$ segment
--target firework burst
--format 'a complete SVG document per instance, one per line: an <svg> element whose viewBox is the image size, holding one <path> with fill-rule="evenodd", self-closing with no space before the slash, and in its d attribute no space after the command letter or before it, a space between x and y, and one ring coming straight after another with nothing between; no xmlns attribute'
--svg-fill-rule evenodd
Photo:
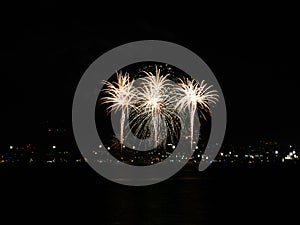
<svg viewBox="0 0 300 225"><path fill-rule="evenodd" d="M163 77L160 73L160 69L156 68L155 75L151 72L142 71L146 74L146 77L141 78L141 86L138 90L136 111L133 116L131 122L132 126L135 130L136 134L141 137L146 138L148 134L148 128L152 126L153 128L153 134L155 143L158 144L160 134L166 130L172 133L175 129L174 128L175 126L174 119L176 116L174 109L174 97L170 93L169 87L172 86L170 82L167 78L168 74Z"/></svg>
<svg viewBox="0 0 300 225"><path fill-rule="evenodd" d="M190 122L191 150L192 148L194 129L193 131L194 119L195 113L197 109L197 105L199 105L201 110L210 111L210 106L217 103L218 99L219 95L218 95L216 90L211 90L212 85L208 86L203 80L200 84L197 81L186 78L187 79L179 79L179 85L177 89L176 87L179 96L179 100L174 107L180 111L188 110L190 118Z"/></svg>
<svg viewBox="0 0 300 225"><path fill-rule="evenodd" d="M103 81L107 88L103 89L104 93L108 95L108 96L102 98L102 104L109 104L111 105L107 108L109 112L114 111L121 111L120 128L120 141L122 147L124 140L124 127L126 116L127 118L129 114L129 110L131 107L135 107L135 99L137 91L135 87L133 86L134 80L130 81L130 77L128 73L122 74L122 72L118 73L117 71L117 82L113 82Z"/></svg>
<svg viewBox="0 0 300 225"><path fill-rule="evenodd" d="M216 104L219 97L217 91L212 89L213 85L209 85L203 81L200 83L194 80L188 78L178 79L177 86L168 79L169 74L162 75L160 69L156 66L155 73L144 71L145 76L136 80L131 80L128 73L117 72L117 81L113 82L103 81L105 85L105 89L103 89L105 96L101 98L102 104L110 104L107 108L108 112L113 112L121 111L120 126L120 143L122 148L124 141L125 120L129 122L130 128L139 139L146 139L152 137L150 141L154 141L154 145L157 146L168 139L165 137L170 137L172 142L174 137L175 139L181 127L180 122L182 118L187 118L185 112L188 111L189 118L190 134L190 142L192 150L194 131L194 119L197 108L198 110L210 112L211 105ZM139 85L136 85L139 80Z"/></svg>

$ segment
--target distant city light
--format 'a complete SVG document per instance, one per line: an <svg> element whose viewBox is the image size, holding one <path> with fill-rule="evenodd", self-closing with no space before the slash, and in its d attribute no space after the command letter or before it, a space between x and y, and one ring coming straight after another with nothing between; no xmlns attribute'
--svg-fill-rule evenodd
<svg viewBox="0 0 300 225"><path fill-rule="evenodd" d="M193 156L189 158L184 153L180 153L173 155L169 162L182 162L188 160L197 162L202 161L206 161L212 163L230 163L253 164L276 163L280 162L285 163L300 163L300 146L295 144L286 146L286 152L278 149L278 146L274 146L274 142L260 142L260 145L251 145L253 146L245 145L225 144L222 148L215 160L211 160L211 156L203 155L203 152L196 152ZM26 142L20 145L14 145L18 143L11 143L11 145L7 145L6 149L10 149L11 150L0 154L0 163L7 163L11 164L24 162L33 164L38 163L47 163L51 164L66 163L71 163L73 162L82 163L88 159L84 158L77 158L69 148L70 146L66 150L60 146L59 148L52 143L57 143L59 142L54 140L48 144L50 152L46 152L47 156L43 158L38 155L39 151L35 151L37 146L34 142L30 143ZM170 149L176 149L176 145L172 143L167 143L165 150L167 151L157 152L150 152L146 155L150 158L139 156L136 151L129 152L131 155L125 160L133 163L150 164L154 164L163 160L172 155ZM96 156L100 155L105 157L105 155L109 156L114 147L109 147L100 143L95 150L92 150L92 154ZM113 163L108 157L100 161L96 160L101 163ZM193 145L194 149L202 149L203 145L198 146L196 142L193 141ZM56 128L47 129L46 132L51 130L51 133L56 132ZM130 145L131 149L138 149L138 146ZM102 148L109 150L105 152L101 152ZM124 151L131 150L122 145L121 146L125 147ZM119 161L122 162L124 159L120 157ZM63 129L59 129L59 131L63 131ZM23 149L25 151L19 151ZM72 158L74 155L76 158Z"/></svg>

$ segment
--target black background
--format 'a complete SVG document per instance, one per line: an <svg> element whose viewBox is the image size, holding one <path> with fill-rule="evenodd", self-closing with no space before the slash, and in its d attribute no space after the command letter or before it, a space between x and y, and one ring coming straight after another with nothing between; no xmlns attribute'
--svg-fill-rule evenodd
<svg viewBox="0 0 300 225"><path fill-rule="evenodd" d="M12 5L3 8L4 12L1 19L2 41L1 59L2 65L2 114L2 128L5 132L5 140L28 136L33 137L37 126L47 120L71 120L71 109L74 91L83 73L96 58L112 48L130 41L149 39L165 40L181 44L198 54L210 67L219 81L225 97L228 113L228 122L226 140L233 142L239 141L248 142L259 139L268 138L296 144L299 124L298 89L298 63L297 18L291 8L266 9L259 7L249 8L243 7L239 10L223 11L193 6L145 4L131 9L113 6L94 6L86 4L63 4L48 1L44 3L34 4Z"/></svg>
<svg viewBox="0 0 300 225"><path fill-rule="evenodd" d="M78 82L89 65L102 54L112 48L131 41L150 39L164 40L174 42L189 48L201 57L213 71L223 90L227 106L228 122L225 141L250 143L262 138L269 138L288 143L298 143L299 112L298 99L299 95L298 82L299 70L298 66L299 50L297 33L299 28L297 7L285 5L234 5L208 7L200 3L193 5L183 2L162 5L161 2L138 2L132 7L125 1L126 7L114 1L111 5L91 5L87 3L63 3L52 1L44 1L40 3L12 3L1 7L0 19L1 39L1 131L1 143L13 143L19 140L36 140L39 136L38 129L46 120L58 121L62 120L70 121L73 96ZM262 219L267 222L279 219L295 219L298 184L296 170L266 170L262 173L247 173L240 169L238 177L225 172L211 182L201 182L171 180L152 186L140 188L124 187L99 178L98 174L88 171L79 170L72 171L59 169L47 173L36 170L22 173L12 170L2 171L1 186L2 212L8 220L22 219L24 221L46 221L56 223L62 219L66 221L84 221L96 219L100 223L103 215L112 225L121 220L128 224L154 223L159 224L168 219L169 223L196 224L202 219L209 224L219 219L225 223L245 221L258 222ZM213 213L211 217L203 217L201 213L208 214ZM18 216L23 212L25 216Z"/></svg>

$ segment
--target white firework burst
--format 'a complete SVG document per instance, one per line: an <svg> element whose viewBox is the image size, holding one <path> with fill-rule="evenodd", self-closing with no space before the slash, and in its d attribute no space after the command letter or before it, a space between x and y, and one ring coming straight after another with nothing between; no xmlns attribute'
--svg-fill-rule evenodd
<svg viewBox="0 0 300 225"><path fill-rule="evenodd" d="M134 80L130 81L130 75L126 72L123 76L122 72L117 73L117 82L113 82L103 81L107 88L103 89L104 93L108 96L101 98L102 102L100 103L105 104L109 104L111 105L107 108L110 112L113 111L121 111L120 128L120 141L121 145L123 145L124 139L124 130L125 118L128 117L130 108L135 106L135 99L137 91L135 87L133 86Z"/></svg>
<svg viewBox="0 0 300 225"><path fill-rule="evenodd" d="M190 123L191 149L192 147L194 131L193 128L194 122L194 118L197 108L198 104L201 110L210 111L211 104L216 104L218 100L219 96L216 90L212 90L212 85L208 86L208 85L204 80L199 83L195 80L191 80L187 78L183 79L179 79L177 90L179 94L179 99L175 106L176 109L180 111L188 111L190 118Z"/></svg>

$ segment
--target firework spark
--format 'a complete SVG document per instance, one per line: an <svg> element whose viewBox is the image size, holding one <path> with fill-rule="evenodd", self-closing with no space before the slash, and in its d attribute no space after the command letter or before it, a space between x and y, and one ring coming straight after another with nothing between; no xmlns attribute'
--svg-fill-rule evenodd
<svg viewBox="0 0 300 225"><path fill-rule="evenodd" d="M194 119L195 113L197 109L197 105L199 104L201 110L210 111L210 106L217 103L218 99L219 95L218 95L216 90L211 90L212 85L208 86L204 80L199 84L197 81L186 78L187 79L179 79L179 82L177 90L179 94L179 99L175 107L177 109L180 111L188 110L190 118L190 127L191 145L191 149L192 149L194 130L193 131Z"/></svg>
<svg viewBox="0 0 300 225"><path fill-rule="evenodd" d="M104 97L101 99L103 104L112 104L107 108L110 112L113 111L121 111L120 128L120 141L122 147L124 140L124 129L125 119L129 114L129 110L131 107L135 107L135 97L137 92L135 87L133 86L134 80L130 81L130 77L128 73L126 72L123 76L122 72L118 73L117 71L117 82L113 82L103 81L104 83L107 87L103 90L108 96Z"/></svg>
<svg viewBox="0 0 300 225"><path fill-rule="evenodd" d="M168 79L169 74L161 75L161 71L156 66L155 74L146 71L142 71L146 76L137 80L130 81L130 77L128 73L123 74L117 72L117 82L112 82L104 81L106 88L102 91L107 95L101 98L102 103L109 103L108 112L121 111L120 128L120 143L123 147L124 139L124 131L125 119L127 118L135 135L143 139L148 138L150 132L156 147L162 140L166 141L166 135L170 134L171 139L175 138L180 127L180 117L186 115L182 112L188 111L190 125L191 149L192 149L194 130L194 119L197 108L210 112L211 105L217 103L219 96L216 90L212 90L212 85L208 86L203 80L200 84L197 81L186 78L178 79L178 83L175 88L173 83ZM137 87L133 86L138 81L142 83Z"/></svg>
<svg viewBox="0 0 300 225"><path fill-rule="evenodd" d="M131 123L135 129L135 133L143 137L146 137L148 133L146 128L153 126L154 140L157 145L159 142L159 135L161 131L166 130L167 122L172 129L175 125L174 118L176 115L174 108L174 97L170 93L168 87L172 85L167 78L168 74L163 77L160 73L160 69L156 68L155 75L150 72L143 71L146 75L146 77L141 78L141 86L138 93L137 109Z"/></svg>

